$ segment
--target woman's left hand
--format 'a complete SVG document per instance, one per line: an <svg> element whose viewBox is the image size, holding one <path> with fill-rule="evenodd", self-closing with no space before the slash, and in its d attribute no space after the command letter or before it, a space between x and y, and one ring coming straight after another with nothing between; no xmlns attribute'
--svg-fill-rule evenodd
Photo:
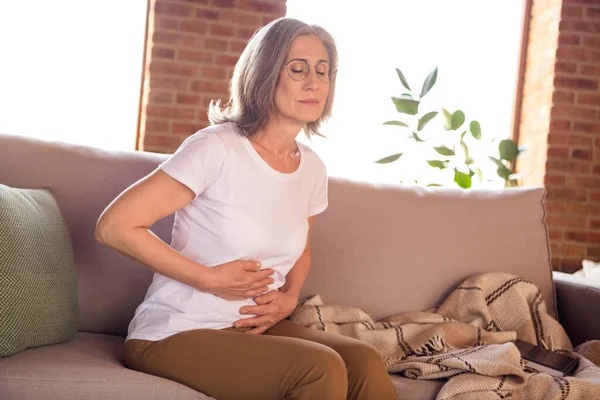
<svg viewBox="0 0 600 400"><path fill-rule="evenodd" d="M255 314L255 317L238 320L234 323L234 327L253 327L255 328L245 332L252 334L261 334L276 324L290 315L296 307L298 302L298 297L292 294L281 292L277 290L273 290L262 295L255 297L256 306L245 306L240 309L240 314Z"/></svg>

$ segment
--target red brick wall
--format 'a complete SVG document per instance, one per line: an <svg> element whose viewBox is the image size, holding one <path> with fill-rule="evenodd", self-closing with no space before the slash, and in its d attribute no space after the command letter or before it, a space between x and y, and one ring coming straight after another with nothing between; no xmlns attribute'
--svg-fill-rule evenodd
<svg viewBox="0 0 600 400"><path fill-rule="evenodd" d="M519 169L524 174L523 185L543 186L546 172L545 164L547 155L547 142L550 123L550 111L552 104L554 69L562 0L534 0L531 9L531 16L529 24L529 41L527 47L524 82L522 92L521 123L519 129L519 138L521 143L529 144L528 150L520 156Z"/></svg>
<svg viewBox="0 0 600 400"><path fill-rule="evenodd" d="M547 217L553 258L552 262L554 269L570 272L581 268L581 260L585 258L595 260L600 259L600 2L596 0L533 0L533 6L523 94L523 105L519 133L520 143L530 143L529 154L522 157L519 168L527 174L525 184L543 184L547 189Z"/></svg>
<svg viewBox="0 0 600 400"><path fill-rule="evenodd" d="M152 152L172 153L187 136L208 125L206 109L211 99L228 99L228 84L235 64L245 45L255 30L274 19L285 15L286 9L285 0L151 0L149 13L146 58L143 84L138 149Z"/></svg>

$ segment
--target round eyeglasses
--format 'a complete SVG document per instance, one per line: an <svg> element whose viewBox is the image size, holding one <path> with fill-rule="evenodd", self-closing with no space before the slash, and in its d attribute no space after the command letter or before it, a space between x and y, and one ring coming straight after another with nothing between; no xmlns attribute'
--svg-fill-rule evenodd
<svg viewBox="0 0 600 400"><path fill-rule="evenodd" d="M306 60L300 59L292 59L284 67L291 78L296 81L303 81L309 74L311 65ZM332 69L327 61L320 61L314 66L317 77L324 83L330 83L334 81L337 71Z"/></svg>

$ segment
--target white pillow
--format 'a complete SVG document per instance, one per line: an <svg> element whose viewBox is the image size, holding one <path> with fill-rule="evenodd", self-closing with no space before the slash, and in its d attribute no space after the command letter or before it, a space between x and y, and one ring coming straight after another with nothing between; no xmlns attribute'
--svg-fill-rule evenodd
<svg viewBox="0 0 600 400"><path fill-rule="evenodd" d="M583 276L588 279L596 280L600 281L600 262L596 262L588 260L583 260L582 263L583 268L575 273L575 275L579 275Z"/></svg>

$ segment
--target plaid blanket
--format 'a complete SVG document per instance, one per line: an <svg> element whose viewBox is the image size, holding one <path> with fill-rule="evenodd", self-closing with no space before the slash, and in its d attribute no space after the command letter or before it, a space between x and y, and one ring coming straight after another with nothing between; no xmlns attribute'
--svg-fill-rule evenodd
<svg viewBox="0 0 600 400"><path fill-rule="evenodd" d="M600 341L591 341L583 344L574 350L562 326L548 314L541 292L534 284L522 278L502 273L489 273L475 276L467 280L454 290L441 306L426 311L403 313L376 322L362 309L338 305L324 305L318 295L301 303L290 317L291 321L303 326L348 336L370 343L379 350L389 371L414 379L450 378L437 396L438 400L537 399L543 400L586 399L600 399L600 368L589 360L600 361ZM557 352L567 353L580 359L578 368L571 376L558 378L545 373L534 372L525 368L519 352L511 341L517 338Z"/></svg>

